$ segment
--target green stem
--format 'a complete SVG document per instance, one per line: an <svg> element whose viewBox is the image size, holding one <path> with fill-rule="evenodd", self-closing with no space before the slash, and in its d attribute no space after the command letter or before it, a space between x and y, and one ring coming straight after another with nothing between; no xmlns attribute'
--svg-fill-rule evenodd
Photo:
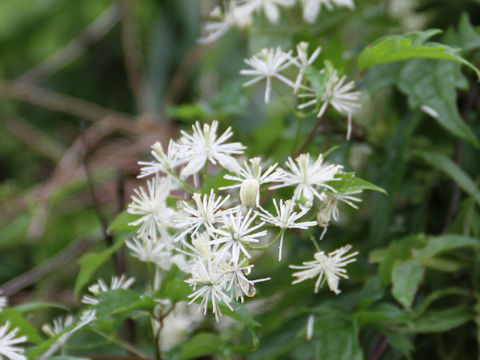
<svg viewBox="0 0 480 360"><path fill-rule="evenodd" d="M137 349L132 345L127 342L124 341L116 336L112 334L107 334L97 329L93 329L92 327L92 331L93 331L108 341L115 344L119 346L138 357L139 358L145 360L149 360L149 358L144 354Z"/></svg>
<svg viewBox="0 0 480 360"><path fill-rule="evenodd" d="M285 231L285 229L281 229L281 230L277 235L273 241L263 246L256 247L250 246L249 247L250 249L255 250L263 250L268 249L276 243L281 237Z"/></svg>
<svg viewBox="0 0 480 360"><path fill-rule="evenodd" d="M317 251L318 252L322 251L321 250L316 240L312 234L310 237L310 239L313 243Z"/></svg>
<svg viewBox="0 0 480 360"><path fill-rule="evenodd" d="M303 120L304 119L300 117L299 119L298 117L297 124L296 135L294 141L292 149L292 155L295 154L295 151L298 145L300 138L301 129Z"/></svg>
<svg viewBox="0 0 480 360"><path fill-rule="evenodd" d="M171 170L168 170L169 174L177 180L185 191L191 194L192 194L198 191L186 182L183 180L176 174Z"/></svg>
<svg viewBox="0 0 480 360"><path fill-rule="evenodd" d="M205 163L205 164L202 175L202 190L204 191L206 190L206 186L208 177L208 159Z"/></svg>

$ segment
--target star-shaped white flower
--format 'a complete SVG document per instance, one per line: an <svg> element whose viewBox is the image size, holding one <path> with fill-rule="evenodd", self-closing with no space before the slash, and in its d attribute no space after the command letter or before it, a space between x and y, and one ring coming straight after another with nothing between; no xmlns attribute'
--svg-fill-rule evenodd
<svg viewBox="0 0 480 360"><path fill-rule="evenodd" d="M334 177L344 168L340 165L337 165L324 163L322 154L319 155L315 161L312 161L309 154L301 154L294 160L289 156L286 165L290 171L278 168L275 174L278 179L275 180L282 183L272 186L271 189L275 189L290 186L295 186L293 199L299 201L303 198L307 200L307 203L311 203L314 196L321 200L323 199L322 195L319 191L323 189L328 189L334 192L337 191L326 182L338 180Z"/></svg>
<svg viewBox="0 0 480 360"><path fill-rule="evenodd" d="M350 263L356 261L354 257L358 255L358 252L351 253L347 255L345 254L351 249L351 245L347 245L336 250L326 255L323 251L317 252L314 256L315 260L311 261L303 262L303 265L290 265L289 267L293 269L302 270L292 274L297 279L292 282L292 284L296 284L306 280L319 276L315 284L315 293L317 293L319 289L326 281L331 291L338 295L341 292L338 288L340 278L348 279L347 271L343 268Z"/></svg>
<svg viewBox="0 0 480 360"><path fill-rule="evenodd" d="M268 234L266 230L258 231L264 224L263 222L252 226L257 216L251 208L245 216L244 216L240 210L226 215L222 220L224 226L220 229L215 229L213 230L217 236L211 242L211 244L218 245L223 244L219 252L221 253L220 258L223 258L223 254L228 251L231 251L231 261L234 263L238 263L241 254L245 255L248 258L252 258L245 247L250 244L259 242L259 238L263 237Z"/></svg>
<svg viewBox="0 0 480 360"><path fill-rule="evenodd" d="M14 329L9 332L10 323L8 320L4 325L0 327L0 359L3 356L11 360L27 360L27 357L23 355L24 351L25 350L15 345L28 341L26 336L15 337L19 331L18 327Z"/></svg>
<svg viewBox="0 0 480 360"><path fill-rule="evenodd" d="M214 164L218 164L230 171L236 171L238 168L238 162L231 156L242 154L245 148L240 142L228 143L225 142L234 134L230 127L221 135L217 138L218 121L214 120L211 125L205 124L201 127L199 121L192 126L193 134L189 134L185 131L181 131L182 136L178 141L178 155L185 159L186 165L181 171L181 177L186 177L195 174L203 168L208 160Z"/></svg>
<svg viewBox="0 0 480 360"><path fill-rule="evenodd" d="M260 52L249 59L245 59L245 63L253 69L244 69L239 72L243 75L254 76L254 78L245 83L244 86L249 86L259 82L265 79L266 81L265 98L264 96L265 103L269 103L272 84L272 79L276 78L289 86L294 87L295 85L292 81L285 77L280 72L289 67L292 63L291 56L291 52L283 52L280 47L275 48L263 48Z"/></svg>
<svg viewBox="0 0 480 360"><path fill-rule="evenodd" d="M170 178L157 176L147 181L147 187L146 191L143 187L134 190L135 194L131 197L132 201L129 205L127 210L129 214L141 215L138 219L128 224L134 226L140 226L138 233L151 239L156 242L158 239L158 234L167 237L169 232L166 229L173 226L172 219L176 212L167 206L166 199L170 193L171 183Z"/></svg>
<svg viewBox="0 0 480 360"><path fill-rule="evenodd" d="M320 54L321 50L321 47L316 48L316 50L308 57L308 50L309 42L300 42L297 46L297 56L293 59L293 63L298 67L299 71L295 83L294 89L294 93L298 93L297 92L301 86L301 85L306 69L313 64Z"/></svg>
<svg viewBox="0 0 480 360"><path fill-rule="evenodd" d="M262 208L261 209L260 218L264 221L273 225L281 229L281 235L279 249L279 262L282 257L283 240L284 236L284 230L288 228L304 229L308 229L309 227L317 225L317 221L296 222L307 213L309 209L304 208L297 212L295 211L295 204L293 200L279 200L278 205L275 199L272 200L276 211L276 215L274 215Z"/></svg>

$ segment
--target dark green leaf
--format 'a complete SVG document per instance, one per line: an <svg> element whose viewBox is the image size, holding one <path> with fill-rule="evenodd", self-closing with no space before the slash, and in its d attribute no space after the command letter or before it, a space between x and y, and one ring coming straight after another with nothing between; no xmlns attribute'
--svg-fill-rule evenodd
<svg viewBox="0 0 480 360"><path fill-rule="evenodd" d="M480 205L480 192L473 180L454 162L445 156L437 153L425 151L417 151L412 151L412 156L418 157L436 169L441 171L445 174L453 179L459 186L463 190L468 194L474 198L476 202Z"/></svg>
<svg viewBox="0 0 480 360"><path fill-rule="evenodd" d="M132 311L139 310L150 311L155 307L156 303L151 297L140 294L132 290L122 289L116 289L105 292L101 292L96 297L101 301L95 306L99 315L100 316L105 317L116 314L120 314Z"/></svg>
<svg viewBox="0 0 480 360"><path fill-rule="evenodd" d="M0 324L4 325L8 320L10 324L9 330L13 330L15 328L19 328L18 336L27 336L29 342L36 344L41 343L43 339L39 332L31 325L29 321L24 318L19 310L13 308L5 307L0 313Z"/></svg>
<svg viewBox="0 0 480 360"><path fill-rule="evenodd" d="M474 318L475 313L471 307L463 306L459 306L446 309L447 310L431 311L427 312L414 321L411 327L406 331L417 333L439 333L447 331L462 325Z"/></svg>

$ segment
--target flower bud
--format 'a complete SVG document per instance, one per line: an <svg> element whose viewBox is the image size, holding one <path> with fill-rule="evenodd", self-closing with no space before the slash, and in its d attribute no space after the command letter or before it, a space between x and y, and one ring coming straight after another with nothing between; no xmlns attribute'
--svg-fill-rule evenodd
<svg viewBox="0 0 480 360"><path fill-rule="evenodd" d="M243 206L249 207L253 207L256 205L259 194L259 188L260 186L258 180L254 179L247 179L242 182L240 189L240 199Z"/></svg>
<svg viewBox="0 0 480 360"><path fill-rule="evenodd" d="M336 217L334 213L337 209L335 200L328 200L325 205L321 208L317 216L317 220L318 226L325 228L328 226L332 218L332 217Z"/></svg>

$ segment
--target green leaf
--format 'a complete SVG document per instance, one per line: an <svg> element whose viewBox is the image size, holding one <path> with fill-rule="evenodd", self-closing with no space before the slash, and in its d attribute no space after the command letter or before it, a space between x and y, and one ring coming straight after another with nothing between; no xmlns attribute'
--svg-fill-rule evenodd
<svg viewBox="0 0 480 360"><path fill-rule="evenodd" d="M80 292L90 281L96 271L122 246L126 238L121 239L123 240L118 240L114 245L107 249L103 251L99 252L94 252L88 253L82 256L78 261L80 268L78 275L76 279L74 290L75 297L78 297Z"/></svg>
<svg viewBox="0 0 480 360"><path fill-rule="evenodd" d="M317 100L319 100L319 105L322 101L322 98L325 91L327 80L328 82L328 73L324 70L320 71L312 66L308 66L304 72L305 76L309 81L316 94Z"/></svg>
<svg viewBox="0 0 480 360"><path fill-rule="evenodd" d="M474 198L476 202L480 205L480 192L475 184L471 178L455 163L451 160L445 156L437 153L417 150L412 152L412 156L418 157L436 169L441 171L445 174L453 179L458 185L461 189Z"/></svg>
<svg viewBox="0 0 480 360"><path fill-rule="evenodd" d="M185 360L192 359L204 356L217 354L222 352L222 349L224 345L224 341L217 335L213 333L201 333L196 335L188 341L182 346L180 356L180 360Z"/></svg>
<svg viewBox="0 0 480 360"><path fill-rule="evenodd" d="M457 235L442 235L444 236L429 237L427 243L425 247L415 252L416 258L422 261L433 257L440 253L465 247L480 247L480 240L475 238L468 237Z"/></svg>
<svg viewBox="0 0 480 360"><path fill-rule="evenodd" d="M386 191L380 187L360 178L356 177L354 172L350 172L348 173L344 173L336 176L342 180L332 181L328 183L331 186L340 194L350 193L360 191L367 190L371 190L375 191L380 192L386 195Z"/></svg>
<svg viewBox="0 0 480 360"><path fill-rule="evenodd" d="M392 294L398 302L402 304L405 308L410 309L419 285L423 278L424 270L416 260L412 260L404 262L395 262L392 272Z"/></svg>
<svg viewBox="0 0 480 360"><path fill-rule="evenodd" d="M407 33L402 35L387 36L379 39L370 46L363 50L359 56L358 63L360 70L380 64L418 58L439 59L443 59L453 61L465 65L474 71L480 80L480 71L472 64L459 55L459 50L442 44L431 42L426 42L429 38L441 32L440 30L431 29L431 30Z"/></svg>
<svg viewBox="0 0 480 360"><path fill-rule="evenodd" d="M238 321L244 325L249 331L252 337L252 341L255 348L259 343L259 339L255 331L256 327L260 327L259 323L255 321L243 304L239 303L235 301L231 301L230 305L233 309L233 311L226 306L221 304L221 310L223 314L232 318Z"/></svg>
<svg viewBox="0 0 480 360"><path fill-rule="evenodd" d="M421 107L443 127L452 134L471 143L477 147L479 143L477 138L471 129L463 120L458 110L456 88L465 88L468 84L464 76L461 74L459 65L455 63L444 61L418 60L413 60L408 62L403 66L398 78L397 85L400 90L408 96L409 100L409 104L411 108L417 108Z"/></svg>
<svg viewBox="0 0 480 360"><path fill-rule="evenodd" d="M15 306L16 307L14 308L22 313L29 312L46 309L50 308L54 308L63 310L67 312L71 311L70 310L69 308L63 305L55 303L45 302L32 302L28 303Z"/></svg>
<svg viewBox="0 0 480 360"><path fill-rule="evenodd" d="M128 213L126 209L119 214L114 219L109 226L107 230L108 233L117 232L131 231L135 229L135 227L128 224L138 219L138 216L133 214Z"/></svg>
<svg viewBox="0 0 480 360"><path fill-rule="evenodd" d="M364 358L357 338L357 326L354 321L345 318L338 315L328 315L316 318L314 329L314 338L316 350L315 355L315 359L320 360L360 360Z"/></svg>
<svg viewBox="0 0 480 360"><path fill-rule="evenodd" d="M56 357L51 357L50 360L89 360L91 359L83 357L79 357L61 356L54 356Z"/></svg>
<svg viewBox="0 0 480 360"><path fill-rule="evenodd" d="M454 307L443 310L430 311L425 313L413 322L413 324L407 330L408 332L421 333L438 333L445 332L462 325L473 319L475 315L475 313L471 307L467 306L457 306L459 307Z"/></svg>
<svg viewBox="0 0 480 360"><path fill-rule="evenodd" d="M470 297L470 292L468 289L456 287L448 287L450 288L445 288L437 290L430 294L424 299L422 303L415 308L415 313L419 315L425 312L432 303L441 298L454 295L459 296Z"/></svg>
<svg viewBox="0 0 480 360"><path fill-rule="evenodd" d="M192 293L192 290L189 285L185 282L186 274L181 271L178 267L174 265L169 271L165 277L162 281L159 289L155 293L155 298L167 298L174 302L179 301L184 301L188 300L188 295Z"/></svg>
<svg viewBox="0 0 480 360"><path fill-rule="evenodd" d="M151 297L140 294L132 290L124 289L117 289L99 293L96 297L101 301L95 306L99 315L100 316L105 317L116 314L120 314L132 311L139 310L150 311L155 307L156 303Z"/></svg>
<svg viewBox="0 0 480 360"><path fill-rule="evenodd" d="M397 240L393 241L389 246L386 253L381 262L379 268L379 274L381 278L384 285L389 284L392 278L392 270L396 260L407 260L412 259L412 252L414 249L423 247L426 243L426 237L422 234L410 236Z"/></svg>
<svg viewBox="0 0 480 360"><path fill-rule="evenodd" d="M36 344L41 343L43 339L39 332L24 318L19 310L13 308L5 307L0 313L0 324L4 325L9 320L10 324L9 330L19 328L18 336L27 336L29 342Z"/></svg>

